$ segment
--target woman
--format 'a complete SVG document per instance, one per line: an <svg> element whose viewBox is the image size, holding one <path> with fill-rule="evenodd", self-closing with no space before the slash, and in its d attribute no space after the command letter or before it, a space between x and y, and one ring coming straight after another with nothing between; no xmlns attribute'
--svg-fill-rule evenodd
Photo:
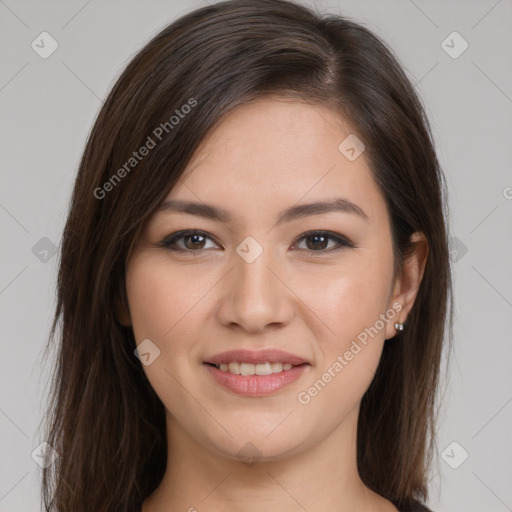
<svg viewBox="0 0 512 512"><path fill-rule="evenodd" d="M47 511L84 511L265 510L407 511L426 510L427 476L435 440L436 393L446 320L451 335L451 288L444 181L422 104L390 49L366 28L344 18L322 15L289 1L235 0L200 8L167 26L133 58L107 98L92 130L79 169L63 240L53 338L59 325L59 353L46 439L60 456L43 474L43 498Z"/></svg>

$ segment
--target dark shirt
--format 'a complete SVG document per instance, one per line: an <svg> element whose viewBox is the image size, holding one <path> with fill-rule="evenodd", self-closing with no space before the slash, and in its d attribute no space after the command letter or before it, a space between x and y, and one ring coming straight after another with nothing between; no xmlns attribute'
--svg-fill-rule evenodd
<svg viewBox="0 0 512 512"><path fill-rule="evenodd" d="M398 508L400 512L432 512L431 510L424 505L417 501L413 501L413 502L404 505L403 503L400 507L400 503L394 503L394 505Z"/></svg>

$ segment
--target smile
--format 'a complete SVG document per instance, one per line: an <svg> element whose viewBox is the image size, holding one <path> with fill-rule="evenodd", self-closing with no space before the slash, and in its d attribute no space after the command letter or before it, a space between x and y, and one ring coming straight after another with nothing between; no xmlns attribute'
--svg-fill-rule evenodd
<svg viewBox="0 0 512 512"><path fill-rule="evenodd" d="M274 363L268 362L255 364L249 363L232 362L230 363L222 363L215 366L222 371L228 372L232 374L247 376L254 375L268 375L278 373L289 370L294 366L290 363L272 362Z"/></svg>

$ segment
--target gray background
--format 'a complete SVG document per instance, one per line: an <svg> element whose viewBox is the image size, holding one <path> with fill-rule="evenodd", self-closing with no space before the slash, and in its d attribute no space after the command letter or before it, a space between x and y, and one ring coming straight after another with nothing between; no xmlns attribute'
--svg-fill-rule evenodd
<svg viewBox="0 0 512 512"><path fill-rule="evenodd" d="M511 330L512 324L511 222L512 218L512 58L512 0L452 1L329 1L317 1L319 9L348 16L372 29L392 46L423 99L434 130L438 152L449 186L455 286L455 349L448 382L444 384L444 405L440 423L438 459L432 474L430 506L437 512L500 512L512 509L512 445L510 438L512 414ZM195 8L205 5L206 1L86 1L48 2L0 0L1 73L0 80L1 179L0 206L2 249L0 272L0 311L2 329L0 371L0 512L39 510L39 467L30 455L43 440L38 429L43 413L42 401L46 395L48 368L41 367L41 357L52 319L58 256L51 251L59 245L73 180L85 141L102 101L129 59L157 32L175 18ZM45 30L58 42L58 49L45 60L30 45ZM470 46L456 58L449 56L462 50L463 40L447 36L456 30Z"/></svg>

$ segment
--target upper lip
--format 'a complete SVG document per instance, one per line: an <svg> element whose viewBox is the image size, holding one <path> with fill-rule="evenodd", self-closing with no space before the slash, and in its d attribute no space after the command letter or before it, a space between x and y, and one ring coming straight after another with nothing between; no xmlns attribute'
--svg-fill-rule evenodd
<svg viewBox="0 0 512 512"><path fill-rule="evenodd" d="M205 362L217 365L224 363L238 362L255 364L268 362L273 363L288 363L294 365L300 365L304 363L309 364L307 361L299 356L281 350L273 349L268 349L257 351L252 351L241 349L236 350L231 350L217 354L209 358Z"/></svg>

